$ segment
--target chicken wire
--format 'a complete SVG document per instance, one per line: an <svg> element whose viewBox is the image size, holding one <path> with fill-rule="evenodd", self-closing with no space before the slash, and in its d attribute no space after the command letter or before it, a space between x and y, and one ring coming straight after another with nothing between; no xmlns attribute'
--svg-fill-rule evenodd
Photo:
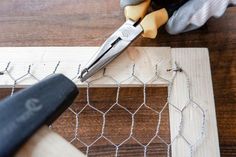
<svg viewBox="0 0 236 157"><path fill-rule="evenodd" d="M206 111L201 106L201 105L194 101L191 96L191 90L190 81L187 74L177 63L174 69L166 69L166 71L173 72L173 77L169 80L161 77L158 71L158 66L155 67L155 72L148 82L143 82L135 73L135 65L132 67L130 76L122 81L118 81L114 78L106 74L106 70L105 68L102 77L87 81L85 90L85 105L82 106L80 110L76 110L73 106L69 107L67 111L70 118L74 117L73 121L66 121L66 123L73 123L73 132L70 139L67 138L68 141L76 146L83 151L86 155L91 156L137 156L136 147L139 147L138 151L142 150L141 156L157 156L153 153L149 155L149 147L156 143L161 143L161 147L165 147L166 152L161 155L164 156L171 157L171 147L177 139L182 139L189 151L184 155L192 157L199 144L203 141L206 130L205 126L206 122ZM114 102L106 108L106 111L95 106L91 102L91 91L94 87L92 86L99 80L105 78L113 82L114 86L115 94ZM130 119L123 122L129 122L129 132L127 136L115 141L106 133L107 127L113 127L107 124L108 116L112 112L116 113L116 117L111 118L119 120L119 112L125 112L127 116L125 118ZM137 82L138 89L142 91L143 97L142 96L143 101L138 105L136 109L130 110L130 106L126 106L120 103L121 97L121 90L128 80L132 80ZM168 83L168 95L165 101L158 110L154 107L149 105L147 102L147 88L151 87L154 88L160 88L151 86L156 85L156 80L161 80ZM169 137L169 140L160 136L160 128L163 122L163 112L171 108L180 115L180 119L178 122L178 128L177 133L174 137ZM140 138L135 131L137 122L136 118L140 111L155 114L156 115L155 128L152 136L148 138L144 136ZM102 117L100 123L101 127L100 131L95 138L90 138L89 142L85 140L81 133L80 127L82 126L80 118L86 119L86 116L92 116L98 114ZM29 78L33 78L37 82L41 80L32 71L32 65L30 65L25 69L25 73L20 76L16 77L12 74L11 62L8 62L4 67L0 67L0 77L7 76L12 80L11 95L14 93L16 88L19 83L28 79ZM187 114L189 108L192 108L201 114L201 126L198 131L199 135L198 138L193 140L185 135L184 125L186 120L184 115ZM182 108L176 107L178 106L171 101L172 92L175 87L175 81L180 75L184 76L186 80L186 86L188 93L188 101ZM78 82L80 73L80 65L78 65L78 70L73 77L69 78L74 82ZM59 60L52 69L51 73L49 72L45 77L56 73L60 64ZM92 123L97 123L96 118L91 124L87 124L85 130L90 131L94 129ZM123 150L123 146L128 146L132 146L124 153L120 155L121 147ZM142 118L148 121L153 119L150 114L145 114ZM107 147L113 147L114 151L105 152ZM128 102L137 99L137 95L132 98L129 98ZM56 126L55 128L53 123L51 127L54 131L58 131ZM96 148L95 153L91 151L95 144ZM157 154L159 149L160 148L155 147ZM170 135L169 128L167 128L168 134ZM89 112L92 114L87 114L84 112ZM60 122L64 118L59 118ZM116 135L119 137L119 131ZM95 102L99 102L99 98ZM122 129L122 127L118 129Z"/></svg>

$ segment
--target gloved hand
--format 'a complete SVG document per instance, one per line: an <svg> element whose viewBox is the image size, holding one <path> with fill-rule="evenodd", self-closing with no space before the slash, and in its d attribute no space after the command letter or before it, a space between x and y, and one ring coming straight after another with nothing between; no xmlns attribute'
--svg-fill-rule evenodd
<svg viewBox="0 0 236 157"><path fill-rule="evenodd" d="M230 4L236 5L236 0L190 0L184 4L179 9L175 11L168 21L166 27L167 32L171 34L176 34L189 31L194 30L200 27L205 24L207 20L211 17L218 17L222 16L226 9ZM121 7L124 7L128 5L136 5L146 0L120 0ZM155 1L159 1L157 0L152 0Z"/></svg>
<svg viewBox="0 0 236 157"><path fill-rule="evenodd" d="M167 32L171 34L176 34L189 31L194 30L202 26L207 22L209 18L214 17L216 18L222 16L227 8L230 4L236 5L236 0L191 0L187 2L176 11L174 13L170 18L167 23L166 28Z"/></svg>

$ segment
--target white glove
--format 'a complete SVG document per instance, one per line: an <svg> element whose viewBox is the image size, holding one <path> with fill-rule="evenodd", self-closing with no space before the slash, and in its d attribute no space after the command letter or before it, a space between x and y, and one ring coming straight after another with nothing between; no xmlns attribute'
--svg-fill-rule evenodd
<svg viewBox="0 0 236 157"><path fill-rule="evenodd" d="M236 5L236 0L191 0L187 2L176 11L174 13L170 18L167 23L166 28L167 32L171 34L176 34L193 30L198 28L205 24L208 19L212 17L217 17L215 18L222 16L225 11L230 4Z"/></svg>

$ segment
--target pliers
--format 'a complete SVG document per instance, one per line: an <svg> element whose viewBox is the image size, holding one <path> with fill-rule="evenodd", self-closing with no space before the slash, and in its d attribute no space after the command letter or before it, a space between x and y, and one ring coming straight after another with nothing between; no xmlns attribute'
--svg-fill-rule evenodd
<svg viewBox="0 0 236 157"><path fill-rule="evenodd" d="M86 80L97 72L118 56L122 52L141 34L145 37L154 38L156 37L158 28L166 23L168 19L170 12L167 12L171 9L163 8L158 10L150 13L147 16L146 14L151 3L151 0L147 0L137 5L126 6L124 11L126 19L127 19L125 23L112 34L102 45L94 56L87 65L81 72L80 78L83 83ZM175 5L175 9L177 9L180 4L179 2L178 5ZM181 0L181 4L185 2L186 0Z"/></svg>

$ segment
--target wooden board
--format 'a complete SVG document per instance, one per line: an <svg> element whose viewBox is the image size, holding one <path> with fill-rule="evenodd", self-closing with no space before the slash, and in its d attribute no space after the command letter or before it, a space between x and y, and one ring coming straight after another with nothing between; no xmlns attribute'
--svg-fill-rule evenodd
<svg viewBox="0 0 236 157"><path fill-rule="evenodd" d="M212 83L210 67L208 50L203 48L193 49L195 48L176 48L171 50L174 68L176 63L183 69L187 76L180 72L177 75L176 82L174 82L174 87L173 94L170 101L178 108L183 111L184 116L187 120L183 120L183 129L182 135L187 137L188 142L193 144L197 141L199 137L204 136L203 140L196 143L197 149L191 151L195 151L193 156L200 157L206 157L211 156L218 157L220 156L216 117L214 99ZM181 138L179 138L173 143L172 152L172 156L184 156L184 153L189 151L190 154L192 154L190 149L186 147L189 144ZM170 108L170 121L171 133L172 141L175 136L179 126L177 125L176 120L179 119L179 114L174 111L176 109ZM189 83L189 91L186 87L186 83ZM205 132L202 136L201 130ZM184 151L179 151L181 147ZM204 127L203 130L198 128ZM184 108L187 104L187 106L184 110ZM204 115L205 121L203 118ZM195 149L194 147L191 149Z"/></svg>
<svg viewBox="0 0 236 157"><path fill-rule="evenodd" d="M28 140L16 154L14 157L62 157L68 156L71 157L85 157L85 155L79 151L73 146L60 136L57 134L51 131L47 126L44 126L40 129ZM59 151L62 150L64 151Z"/></svg>
<svg viewBox="0 0 236 157"><path fill-rule="evenodd" d="M191 82L193 95L192 99L202 105L203 111L207 110L206 116L207 122L206 136L196 151L196 157L206 156L210 153L214 152L215 156L219 156L219 150L217 130L215 113L214 102L212 91L211 77L208 53L206 49L181 49L159 48L143 48L139 47L137 48L130 48L107 67L106 74L108 74L120 81L130 76L131 72L122 69L130 69L135 63L135 69L135 74L142 78L143 82L147 82L154 76L156 64L160 70L161 68L160 75L167 80L171 81L172 75L168 70L172 68L170 62L177 62L186 72ZM59 60L61 65L65 61L69 62L63 72L68 72L68 69L74 69L74 72L67 74L71 78L75 77L79 64L83 67L87 61L97 49L96 47L88 47L52 48L54 47L48 48L1 48L0 52L4 52L3 57L6 65L8 61L12 61L13 64L17 63L19 69L16 74L15 80L27 72L28 67L32 62L32 57L36 66L46 63L50 66L45 66L45 72L38 72L37 77L45 76L45 73L52 74ZM187 152L186 143L175 140L172 146L172 156L183 156L183 152ZM183 86L184 79L180 77L179 83L174 85L182 87L172 91L174 96L172 99L178 99L175 101L186 99L186 94L184 97L183 93L185 93ZM170 108L169 112L170 120L171 137L175 137L177 128L176 124L178 123L178 117ZM108 82L100 78L99 81L94 83L94 86L102 87L110 87L115 85L116 83ZM193 130L201 125L194 125L188 126L190 123L187 122L188 129L183 133L187 136L190 136L196 138L193 134ZM1 87L10 87L12 84L12 80L7 78L0 80ZM26 80L20 80L16 83L21 87L30 85L35 81L28 79ZM125 86L138 86L137 81L130 80L130 81L124 83ZM192 112L188 112L193 114L189 115L193 120L198 119L195 121L201 121L199 115ZM168 82L161 80L155 84L162 86L167 86ZM93 79L102 77L102 71L92 78ZM59 70L60 64L55 72L62 72ZM84 87L86 86L77 82L79 86ZM44 70L44 66L36 69ZM15 55L20 52L23 55ZM179 152L180 148L184 150ZM199 98L198 94L202 94ZM200 57L201 62L198 62ZM193 52L196 55L192 55ZM111 71L108 69L114 69ZM118 71L122 73L117 73Z"/></svg>
<svg viewBox="0 0 236 157"><path fill-rule="evenodd" d="M4 69L10 61L10 64L8 69L11 70L11 75L15 80L27 73L29 65L31 65L31 69L34 69L30 72L39 79L45 78L44 77L53 73L57 67L56 73L61 73L65 74L68 78L74 78L78 86L82 87L86 87L86 83L81 83L78 78L78 68L82 69L88 62L98 49L98 47L16 47L2 47L0 49L1 55L0 70L4 70ZM144 83L149 81L154 75L156 67L157 65L160 74L162 77L168 80L171 78L171 73L165 70L171 68L171 63L170 48L166 47L160 48L154 48L150 47L146 48L140 47L134 47L126 50L126 53L122 53L119 57L119 59L115 60L110 64L106 68L106 74L111 76L119 82L130 77L132 73L132 68L135 64L135 75L141 79ZM35 83L36 79L32 77L26 77L26 79L20 79L17 84L17 87L24 87ZM14 81L7 76L5 78L3 75L0 79L1 84L0 85L2 88L11 86ZM95 83L98 88L100 86L105 87L114 86L115 82L102 80ZM128 80L122 84L126 86L137 86L137 81ZM101 69L95 76L90 79L91 80L99 78L103 76L103 72ZM169 83L160 79L156 84L160 86L165 86ZM118 63L122 60L122 64ZM128 69L130 70L123 70ZM144 69L146 70L139 70Z"/></svg>

